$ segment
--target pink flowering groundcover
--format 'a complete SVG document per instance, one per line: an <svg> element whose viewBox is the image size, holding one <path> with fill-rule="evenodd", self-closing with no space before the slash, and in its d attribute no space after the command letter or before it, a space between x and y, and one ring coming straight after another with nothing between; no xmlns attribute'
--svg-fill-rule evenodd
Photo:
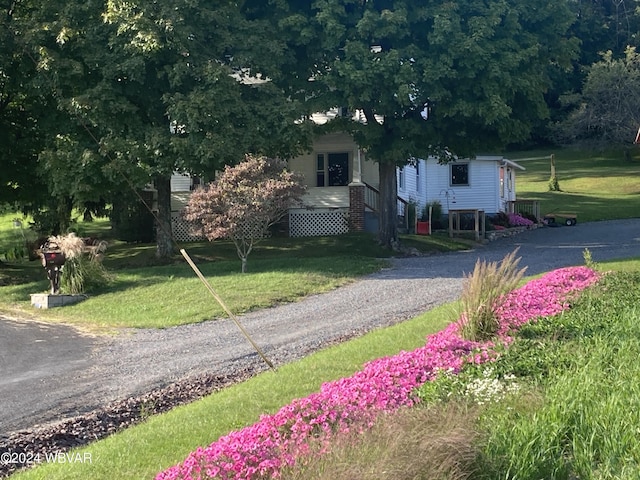
<svg viewBox="0 0 640 480"><path fill-rule="evenodd" d="M555 315L569 308L570 303L577 294L598 280L598 273L586 267L570 267L552 271L512 292L502 299L497 309L500 325L498 335L492 342L472 342L461 338L459 321L452 323L442 331L427 337L425 346L409 352L402 351L396 355L375 360L366 364L362 370L349 377L323 384L320 391L304 398L294 400L274 414L262 416L257 423L222 437L209 446L195 450L181 463L158 474L155 480L191 480L211 478L228 479L251 479L278 478L283 467L294 465L308 454L326 451L333 437L351 431L364 431L372 426L380 413L391 413L404 406L410 406L418 401L414 394L415 389L435 377L439 370L459 371L465 363L484 363L495 357L494 345L510 343L510 335L522 325L537 318Z"/></svg>

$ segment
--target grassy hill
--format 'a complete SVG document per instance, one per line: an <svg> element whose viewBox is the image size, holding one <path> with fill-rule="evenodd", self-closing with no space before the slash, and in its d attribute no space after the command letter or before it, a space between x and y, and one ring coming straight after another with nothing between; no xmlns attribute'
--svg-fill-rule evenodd
<svg viewBox="0 0 640 480"><path fill-rule="evenodd" d="M557 212L577 212L579 222L640 217L640 148L631 161L625 160L622 152L588 152L579 150L565 149L567 150L530 151L513 153L506 156L522 165L527 171L517 171L517 193L519 199L531 199L541 201L541 214ZM550 176L550 153L555 155L556 172L561 192L550 192L548 186Z"/></svg>

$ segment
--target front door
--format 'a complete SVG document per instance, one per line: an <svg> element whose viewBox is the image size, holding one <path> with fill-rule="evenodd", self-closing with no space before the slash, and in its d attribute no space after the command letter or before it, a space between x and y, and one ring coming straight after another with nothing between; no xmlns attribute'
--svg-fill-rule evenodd
<svg viewBox="0 0 640 480"><path fill-rule="evenodd" d="M328 186L345 186L349 184L349 173L348 169L349 157L348 153L328 153Z"/></svg>

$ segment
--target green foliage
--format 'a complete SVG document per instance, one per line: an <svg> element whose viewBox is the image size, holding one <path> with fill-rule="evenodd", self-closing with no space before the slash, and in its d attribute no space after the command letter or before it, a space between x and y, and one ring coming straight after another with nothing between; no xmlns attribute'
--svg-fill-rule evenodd
<svg viewBox="0 0 640 480"><path fill-rule="evenodd" d="M155 238L154 225L154 217L141 200L131 195L123 195L121 198L114 200L113 206L110 213L110 218L116 239L132 243L146 243L153 242ZM139 192L148 206L152 205L153 201L153 192L145 191Z"/></svg>
<svg viewBox="0 0 640 480"><path fill-rule="evenodd" d="M26 219L22 218L17 218L14 213L9 212L3 215L0 214L0 260L8 262L20 262L24 260L30 260L34 258L34 252L32 252L33 243L35 240L36 235L31 229L25 228Z"/></svg>
<svg viewBox="0 0 640 480"><path fill-rule="evenodd" d="M61 279L61 289L63 293L72 294L77 294L88 293L103 289L113 281L114 277L110 274L99 260L85 254L74 258L66 262L63 269Z"/></svg>
<svg viewBox="0 0 640 480"><path fill-rule="evenodd" d="M447 372L439 372L434 380L427 382L416 391L417 397L429 407L435 403L454 402L480 406L502 402L507 398L518 393L521 387L513 373L498 372L493 366L483 366L467 365L460 373Z"/></svg>
<svg viewBox="0 0 640 480"><path fill-rule="evenodd" d="M640 391L636 380L640 374L636 359L640 355L639 320L636 306L640 277L637 273L610 273L598 286L582 295L569 312L523 327L514 343L495 363L495 368L502 369L525 365L531 368L530 373L524 368L522 379L535 384L541 397L531 409L531 397L524 396L508 408L490 408L480 416L480 425L488 434L483 441L483 453L477 470L485 472L477 478L488 479L507 471L510 478L590 478L594 479L635 478L640 462L640 443L635 432L640 425L640 415L635 407Z"/></svg>
<svg viewBox="0 0 640 480"><path fill-rule="evenodd" d="M338 0L324 0L309 6L296 2L280 2L281 10L265 6L264 14L274 19L274 31L287 41L291 76L275 75L276 84L312 99L311 107L324 111L342 105L352 112L358 111L366 122L343 117L324 128L350 131L369 158L379 162L381 204L385 205L380 218L380 242L389 247L397 239L395 211L396 197L395 166L432 154L444 162L452 159L452 153L463 156L528 138L534 123L548 114L543 95L550 85L551 64L568 66L577 44L564 36L572 20L566 4L562 2L525 1L480 3L473 0L452 3L432 1L363 2L357 6ZM300 88L300 78L313 80Z"/></svg>
<svg viewBox="0 0 640 480"><path fill-rule="evenodd" d="M597 265L595 261L593 260L591 252L587 247L583 251L583 258L586 266L592 269L596 269Z"/></svg>
<svg viewBox="0 0 640 480"><path fill-rule="evenodd" d="M498 323L494 310L501 297L516 288L527 267L518 270L519 258L515 258L517 249L505 257L499 264L495 262L477 261L473 272L466 277L461 298L461 329L463 338L470 340L485 340L496 334Z"/></svg>
<svg viewBox="0 0 640 480"><path fill-rule="evenodd" d="M567 119L557 126L557 135L560 141L566 143L584 143L601 147L624 146L631 146L634 142L640 121L637 113L640 107L640 56L633 47L628 47L623 58L617 58L610 50L602 54L602 59L590 66L581 95L572 95L564 98L565 104L571 107L572 112Z"/></svg>
<svg viewBox="0 0 640 480"><path fill-rule="evenodd" d="M423 208L421 214L421 221L429 221L429 210L431 209L432 230L438 229L442 228L442 220L443 216L442 211L442 206L439 200L435 200L427 203Z"/></svg>
<svg viewBox="0 0 640 480"><path fill-rule="evenodd" d="M558 180L557 176L551 176L548 182L548 190L551 191L557 192L561 191Z"/></svg>
<svg viewBox="0 0 640 480"><path fill-rule="evenodd" d="M415 201L410 201L406 206L406 214L407 222L409 229L409 233L415 233L415 223L417 219L417 205Z"/></svg>

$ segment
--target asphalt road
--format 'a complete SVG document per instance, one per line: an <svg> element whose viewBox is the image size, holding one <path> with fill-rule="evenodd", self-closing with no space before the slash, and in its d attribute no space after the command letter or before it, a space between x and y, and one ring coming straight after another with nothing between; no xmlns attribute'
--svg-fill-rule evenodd
<svg viewBox="0 0 640 480"><path fill-rule="evenodd" d="M231 321L225 319L161 330L127 330L116 336L88 336L71 327L0 317L0 437L12 432L62 420L128 397L138 395L178 380L204 373L230 373L247 365L260 366L262 362ZM394 259L391 267L335 291L310 297L298 302L244 315L241 320L256 342L276 366L294 360L343 337L398 322L458 297L461 290L463 275L471 271L477 259L499 260L518 246L522 266L528 266L527 274L535 274L565 266L583 264L583 250L588 248L596 262L640 256L640 219L580 224L572 227L542 228L495 241L471 251L423 257Z"/></svg>

